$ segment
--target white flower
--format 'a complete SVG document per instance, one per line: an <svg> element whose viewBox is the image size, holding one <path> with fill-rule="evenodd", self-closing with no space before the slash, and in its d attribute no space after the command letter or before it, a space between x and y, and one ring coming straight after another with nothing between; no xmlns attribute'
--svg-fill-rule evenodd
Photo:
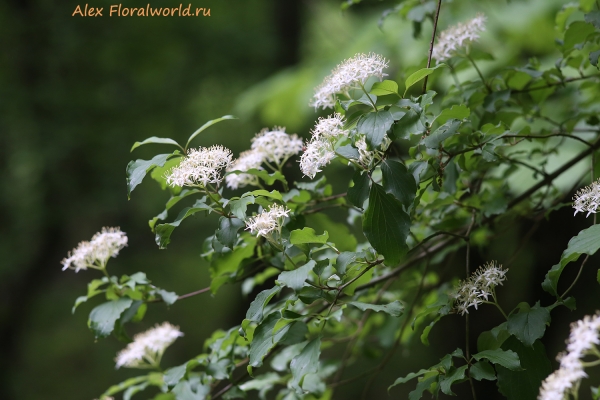
<svg viewBox="0 0 600 400"><path fill-rule="evenodd" d="M247 171L251 169L255 169L262 170L261 164L263 163L263 154L254 150L250 150L240 153L240 157L236 160L227 168L227 172L234 171ZM250 185L256 186L258 183L258 177L254 175L241 173L239 174L230 174L225 177L227 186L232 189L236 189Z"/></svg>
<svg viewBox="0 0 600 400"><path fill-rule="evenodd" d="M486 17L482 14L477 14L477 16L471 20L464 23L460 23L442 32L434 45L432 53L432 58L436 59L438 62L442 62L454 56L459 49L464 49L471 43L479 39L480 35L485 29Z"/></svg>
<svg viewBox="0 0 600 400"><path fill-rule="evenodd" d="M179 327L174 326L165 321L162 325L158 325L142 333L137 334L132 342L124 349L119 352L116 358L116 369L122 366L136 368L157 367L164 351L168 347L179 337L183 336L183 332L179 331Z"/></svg>
<svg viewBox="0 0 600 400"><path fill-rule="evenodd" d="M388 75L382 72L388 65L388 61L381 56L373 53L367 54L358 54L351 58L344 61L335 68L330 75L326 77L320 85L315 89L315 93L309 105L314 106L316 108L320 107L323 109L335 107L336 98L335 94L342 93L347 94L350 89L354 88L358 88L366 82L368 78L373 76L381 79Z"/></svg>
<svg viewBox="0 0 600 400"><path fill-rule="evenodd" d="M476 309L487 300L490 296L494 297L494 288L503 283L506 278L506 274L507 270L503 270L501 264L499 267L495 261L491 261L478 268L466 281L460 282L451 295L456 301L455 307L457 311L463 315L468 312L468 308L472 306Z"/></svg>
<svg viewBox="0 0 600 400"><path fill-rule="evenodd" d="M264 211L254 217L249 218L246 222L246 230L250 230L251 232L269 239L273 238L272 234L275 232L281 234L281 229L283 225L285 218L289 216L290 209L274 204L270 206L268 211Z"/></svg>
<svg viewBox="0 0 600 400"><path fill-rule="evenodd" d="M582 320L577 321L571 325L571 332L567 344L567 352L559 354L557 358L560 362L560 367L545 379L540 389L538 400L563 400L568 393L573 394L578 389L580 380L587 377L581 359L589 353L596 345L600 344L598 333L600 329L600 313L591 317L586 315Z"/></svg>
<svg viewBox="0 0 600 400"><path fill-rule="evenodd" d="M198 186L205 187L210 183L218 184L222 181L221 170L230 166L232 162L232 154L230 150L218 145L208 148L190 149L187 155L178 166L171 169L167 174L166 179L168 184L174 187L193 186Z"/></svg>
<svg viewBox="0 0 600 400"><path fill-rule="evenodd" d="M587 211L587 218L591 213L595 213L600 205L600 178L590 185L578 191L574 198L573 208L575 208L574 216L579 212L583 212Z"/></svg>
<svg viewBox="0 0 600 400"><path fill-rule="evenodd" d="M276 127L271 130L265 128L252 139L252 150L262 154L264 161L272 162L279 166L292 156L302 151L303 144L301 139L295 134L290 135L285 132L285 127Z"/></svg>
<svg viewBox="0 0 600 400"><path fill-rule="evenodd" d="M300 159L300 168L303 174L313 179L317 173L321 171L321 168L330 163L335 156L335 154L330 143L322 138L315 138L306 144L306 148Z"/></svg>
<svg viewBox="0 0 600 400"><path fill-rule="evenodd" d="M101 231L95 234L90 241L83 241L79 243L78 247L69 252L67 258L62 260L63 267L63 271L69 268L73 269L77 272L80 270L86 270L88 267L98 269L104 269L109 258L117 256L120 250L126 246L128 241L127 235L118 228L112 228L104 227Z"/></svg>
<svg viewBox="0 0 600 400"><path fill-rule="evenodd" d="M320 118L315 126L311 132L313 139L318 139L322 137L328 139L332 139L337 138L341 136L347 136L349 132L343 128L344 124L344 118L340 113L335 113L325 118Z"/></svg>
<svg viewBox="0 0 600 400"><path fill-rule="evenodd" d="M355 145L359 152L359 164L366 168L370 168L371 164L374 160L383 160L384 153L392 142L386 134L383 139L379 149L375 150L369 150L366 141L365 136L361 136L355 143Z"/></svg>

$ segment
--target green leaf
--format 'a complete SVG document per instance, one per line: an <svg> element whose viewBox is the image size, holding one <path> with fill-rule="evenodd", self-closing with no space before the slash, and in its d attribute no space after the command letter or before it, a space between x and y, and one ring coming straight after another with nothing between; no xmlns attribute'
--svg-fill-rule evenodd
<svg viewBox="0 0 600 400"><path fill-rule="evenodd" d="M150 160L145 160L139 159L128 163L126 170L127 179L126 177L128 192L128 199L131 193L142 181L148 172L152 171L155 167L162 167L170 158L180 155L179 151L176 151L171 154L161 154L157 155Z"/></svg>
<svg viewBox="0 0 600 400"><path fill-rule="evenodd" d="M221 217L219 221L219 229L214 233L218 241L225 246L232 250L237 240L239 228L240 229L246 225L242 220L237 218L233 218Z"/></svg>
<svg viewBox="0 0 600 400"><path fill-rule="evenodd" d="M404 310L404 307L400 301L397 300L393 302L385 305L376 305L368 303L353 301L347 303L363 311L370 310L377 312L384 312L395 317L398 317L402 315Z"/></svg>
<svg viewBox="0 0 600 400"><path fill-rule="evenodd" d="M454 105L449 109L445 109L436 117L435 121L440 124L444 124L450 119L454 119L461 120L470 117L470 109L464 105L460 105Z"/></svg>
<svg viewBox="0 0 600 400"><path fill-rule="evenodd" d="M358 160L360 157L359 150L352 146L353 145L348 144L348 145L341 146L334 150L336 154L349 160Z"/></svg>
<svg viewBox="0 0 600 400"><path fill-rule="evenodd" d="M465 374L466 368L467 370L468 365L464 365L458 368L451 368L449 372L440 380L440 388L443 393L449 395L455 395L451 390L451 385L457 382L460 382L466 380Z"/></svg>
<svg viewBox="0 0 600 400"><path fill-rule="evenodd" d="M116 322L120 317L122 313L132 305L133 300L128 298L120 298L120 299L104 303L94 308L89 315L88 326L94 333L97 338L103 338L108 336L113 330Z"/></svg>
<svg viewBox="0 0 600 400"><path fill-rule="evenodd" d="M478 362L482 359L488 359L491 363L499 365L513 371L518 371L522 369L519 360L518 354L511 350L494 349L496 350L485 350L473 355L473 356Z"/></svg>
<svg viewBox="0 0 600 400"><path fill-rule="evenodd" d="M507 323L505 322L489 331L485 331L480 334L477 341L477 347L478 351L489 350L494 350L500 348L506 339L507 339L511 336L507 329Z"/></svg>
<svg viewBox="0 0 600 400"><path fill-rule="evenodd" d="M445 124L441 126L423 140L424 145L428 148L437 149L443 141L447 139L458 132L458 128L460 127L461 121L454 119L449 119Z"/></svg>
<svg viewBox="0 0 600 400"><path fill-rule="evenodd" d="M364 172L365 171L355 170L353 177L353 181L354 185L348 188L347 193L347 197L350 202L357 207L362 208L365 200L369 197L369 183L370 181L368 173Z"/></svg>
<svg viewBox="0 0 600 400"><path fill-rule="evenodd" d="M282 340L290 328L296 321L289 324L283 325L280 329L276 330L276 325L280 320L279 312L275 312L268 315L262 323L255 329L253 339L250 346L249 359L249 365L252 367L257 367L261 366L264 358L273 347Z"/></svg>
<svg viewBox="0 0 600 400"><path fill-rule="evenodd" d="M160 224L155 228L156 235L155 236L155 241L160 249L165 249L170 242L170 237L175 228L179 226L183 220L195 214L200 211L213 211L212 207L204 203L205 199L204 197L203 199L197 200L195 204L191 207L187 207L182 210L177 217L176 220L170 223Z"/></svg>
<svg viewBox="0 0 600 400"><path fill-rule="evenodd" d="M163 289L160 289L156 291L161 297L165 303L169 306L173 304L177 301L178 297L178 295L174 292L170 292Z"/></svg>
<svg viewBox="0 0 600 400"><path fill-rule="evenodd" d="M224 120L237 119L237 118L231 115L227 115L220 118L208 121L191 135L188 140L186 144L185 148L188 149L190 143L196 136L209 127L219 122Z"/></svg>
<svg viewBox="0 0 600 400"><path fill-rule="evenodd" d="M168 211L180 201L189 196L201 192L199 189L183 189L180 193L171 197L167 202L165 206L165 210L160 214L155 217L149 221L149 225L153 232L156 224L159 220L165 220L168 215Z"/></svg>
<svg viewBox="0 0 600 400"><path fill-rule="evenodd" d="M575 21L570 24L566 31L564 36L563 49L563 55L566 56L578 45L585 43L589 35L595 32L594 26L590 24L583 21Z"/></svg>
<svg viewBox="0 0 600 400"><path fill-rule="evenodd" d="M363 116L357 125L357 130L359 134L364 134L366 138L366 142L373 148L378 148L381 144L387 132L391 127L394 122L394 119L392 115L389 111L381 110L377 112L371 112Z"/></svg>
<svg viewBox="0 0 600 400"><path fill-rule="evenodd" d="M543 336L547 326L549 325L551 320L549 311L546 308L540 307L539 300L531 309L527 303L519 303L519 312L511 314L508 319L507 327L509 332L514 335L525 345L531 347L535 341Z"/></svg>
<svg viewBox="0 0 600 400"><path fill-rule="evenodd" d="M405 84L405 89L404 98L408 90L408 89L416 83L423 79L427 76L431 74L437 69L441 67L445 67L445 64L441 63L434 67L430 68L424 68L417 71L412 74L406 79Z"/></svg>
<svg viewBox="0 0 600 400"><path fill-rule="evenodd" d="M372 86L370 92L372 94L379 96L394 94L399 96L398 91L398 85L395 81L389 80L384 80L381 82L375 82Z"/></svg>
<svg viewBox="0 0 600 400"><path fill-rule="evenodd" d="M394 382L393 384L388 387L388 391L395 386L400 385L398 384L403 384L415 378L423 375L431 371L428 369L421 369L420 371L416 372L412 372L405 376L406 377L397 378Z"/></svg>
<svg viewBox="0 0 600 400"><path fill-rule="evenodd" d="M304 283L315 266L316 264L315 260L311 260L295 270L282 272L278 277L277 280L284 285L296 291L300 290L304 285Z"/></svg>
<svg viewBox="0 0 600 400"><path fill-rule="evenodd" d="M230 208L232 214L241 220L245 220L246 217L247 207L250 204L254 204L255 200L254 196L250 195L248 196L244 196L239 199L231 200L228 204Z"/></svg>
<svg viewBox="0 0 600 400"><path fill-rule="evenodd" d="M295 244L299 244L318 243L323 244L327 243L328 235L327 231L320 235L316 235L315 230L309 227L304 227L303 229L293 230L290 234L290 243Z"/></svg>
<svg viewBox="0 0 600 400"><path fill-rule="evenodd" d="M356 262L356 260L360 258L363 259L367 255L363 252L341 252L337 258L335 266L336 271L341 275L345 275L348 266Z"/></svg>
<svg viewBox="0 0 600 400"><path fill-rule="evenodd" d="M585 14L584 19L586 23L592 24L595 28L600 29L600 12L599 10L595 10Z"/></svg>
<svg viewBox="0 0 600 400"><path fill-rule="evenodd" d="M407 213L402 209L402 204L391 195L387 194L383 188L379 185L373 184L370 191L369 200L369 205L363 217L363 232L373 247L386 258L386 264L391 266L398 263L408 250L406 243L406 239L410 230L410 219Z"/></svg>
<svg viewBox="0 0 600 400"><path fill-rule="evenodd" d="M75 311L78 306L88 300L88 296L78 296L76 300L73 307L72 308L72 313L74 314Z"/></svg>
<svg viewBox="0 0 600 400"><path fill-rule="evenodd" d="M266 171L253 168L245 171L234 170L227 173L227 174L247 174L256 176L263 180L267 185L273 185L275 181L287 182L284 176L281 172L277 171L270 174Z"/></svg>
<svg viewBox="0 0 600 400"><path fill-rule="evenodd" d="M567 249L562 254L560 262L551 268L542 284L542 288L547 292L558 297L557 287L560 276L563 270L568 263L575 261L583 254L593 255L600 247L600 225L594 225L581 231L569 241Z"/></svg>
<svg viewBox="0 0 600 400"><path fill-rule="evenodd" d="M518 354L523 370L514 371L504 368L500 365L496 365L497 374L498 380L497 384L500 392L509 400L528 400L537 398L542 381L552 372L552 367L543 345L539 340L534 343L533 348L524 346L516 337L512 336L502 345L502 349L515 351Z"/></svg>
<svg viewBox="0 0 600 400"><path fill-rule="evenodd" d="M184 150L175 140L168 138L161 138L154 136L149 138L148 138L141 142L135 142L130 151L131 152L136 148L143 145L152 143L155 144L170 144L174 145L178 147L182 150Z"/></svg>
<svg viewBox="0 0 600 400"><path fill-rule="evenodd" d="M293 358L290 364L290 368L293 377L290 384L296 389L297 393L301 394L302 392L301 388L303 383L304 378L307 374L318 372L319 367L320 345L321 343L320 338L315 338L309 342L297 356Z"/></svg>
<svg viewBox="0 0 600 400"><path fill-rule="evenodd" d="M266 190L261 189L259 190L255 190L251 192L244 194L244 197L249 195L266 197L281 201L284 201L280 192L276 190L273 190L270 192Z"/></svg>
<svg viewBox="0 0 600 400"><path fill-rule="evenodd" d="M414 177L403 164L397 161L387 160L381 164L382 178L382 185L386 192L393 195L398 200L407 208L411 205L416 195L417 187Z"/></svg>
<svg viewBox="0 0 600 400"><path fill-rule="evenodd" d="M281 290L281 286L274 286L273 288L260 292L252 302L249 307L246 314L246 319L251 321L258 322L262 320L263 316L263 312L265 307L274 296Z"/></svg>
<svg viewBox="0 0 600 400"><path fill-rule="evenodd" d="M484 360L473 364L469 370L469 375L474 379L479 381L484 380L492 380L490 381L496 380L496 374L494 369L488 361Z"/></svg>
<svg viewBox="0 0 600 400"><path fill-rule="evenodd" d="M185 375L187 371L187 362L177 367L173 367L165 371L163 381L168 386L175 386Z"/></svg>
<svg viewBox="0 0 600 400"><path fill-rule="evenodd" d="M600 56L600 50L595 50L597 51L590 52L589 56L589 60L592 65L597 67L598 69L598 60Z"/></svg>
<svg viewBox="0 0 600 400"><path fill-rule="evenodd" d="M116 385L109 387L101 396L101 398L105 396L111 396L124 390L132 386L148 380L149 376L146 375L130 378Z"/></svg>

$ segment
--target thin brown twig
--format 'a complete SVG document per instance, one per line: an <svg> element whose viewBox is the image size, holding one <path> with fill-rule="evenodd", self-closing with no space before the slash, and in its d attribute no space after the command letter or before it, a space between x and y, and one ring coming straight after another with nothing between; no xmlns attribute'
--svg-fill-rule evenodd
<svg viewBox="0 0 600 400"><path fill-rule="evenodd" d="M427 68L430 68L431 64L433 50L437 28L439 16L442 0L438 0L437 8L436 13L434 18L434 22L432 36L431 38L429 51L427 64ZM425 76L423 84L422 93L425 94L427 90L428 76Z"/></svg>

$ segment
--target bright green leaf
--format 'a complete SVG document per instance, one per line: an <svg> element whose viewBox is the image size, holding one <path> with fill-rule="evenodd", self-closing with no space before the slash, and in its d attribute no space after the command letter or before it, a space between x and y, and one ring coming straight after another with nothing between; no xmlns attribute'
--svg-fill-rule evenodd
<svg viewBox="0 0 600 400"><path fill-rule="evenodd" d="M321 343L320 338L315 338L309 342L297 356L293 358L290 364L290 368L293 377L290 384L296 389L297 393L302 393L301 389L304 377L308 374L318 372L319 367L320 345Z"/></svg>
<svg viewBox="0 0 600 400"><path fill-rule="evenodd" d="M224 120L237 119L237 118L231 115L227 115L220 118L208 121L191 135L188 140L186 144L185 148L188 149L190 143L196 136L209 127L219 122Z"/></svg>
<svg viewBox="0 0 600 400"><path fill-rule="evenodd" d="M327 243L328 235L327 231L320 235L316 235L315 230L309 227L304 227L303 229L293 230L290 234L290 243L295 244L301 244L318 243L323 244Z"/></svg>
<svg viewBox="0 0 600 400"><path fill-rule="evenodd" d="M405 84L405 91L404 96L406 93L411 86L423 79L427 76L431 74L437 69L441 67L445 67L445 64L441 63L434 67L430 68L424 68L417 71L412 74L406 79Z"/></svg>
<svg viewBox="0 0 600 400"><path fill-rule="evenodd" d="M130 151L131 152L136 148L143 145L152 143L155 144L169 144L174 145L178 147L182 150L184 150L175 140L168 138L161 138L154 136L149 138L148 138L141 142L135 142Z"/></svg>
<svg viewBox="0 0 600 400"><path fill-rule="evenodd" d="M388 80L384 80L381 82L375 82L372 86L370 92L371 93L377 96L381 96L393 94L398 95L398 84L394 81Z"/></svg>
<svg viewBox="0 0 600 400"><path fill-rule="evenodd" d="M470 109L464 105L460 105L454 105L449 109L445 109L436 117L435 121L441 125L445 123L450 119L454 119L461 120L470 117Z"/></svg>
<svg viewBox="0 0 600 400"><path fill-rule="evenodd" d="M304 283L315 266L316 264L315 260L311 260L299 268L291 271L285 271L280 274L277 279L280 283L296 291L300 290L304 285Z"/></svg>

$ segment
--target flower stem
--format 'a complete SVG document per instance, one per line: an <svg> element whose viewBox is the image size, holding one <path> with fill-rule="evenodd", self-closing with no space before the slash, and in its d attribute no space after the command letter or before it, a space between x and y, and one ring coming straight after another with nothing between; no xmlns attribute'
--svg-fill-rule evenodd
<svg viewBox="0 0 600 400"><path fill-rule="evenodd" d="M366 90L363 84L359 82L360 86L367 97L372 105L376 113L378 112L377 108L375 104L369 94Z"/></svg>
<svg viewBox="0 0 600 400"><path fill-rule="evenodd" d="M470 56L469 54L465 54L466 57L471 63L473 65L481 80L484 85L489 93L492 93L492 90L488 84L483 76L483 75L475 62Z"/></svg>

